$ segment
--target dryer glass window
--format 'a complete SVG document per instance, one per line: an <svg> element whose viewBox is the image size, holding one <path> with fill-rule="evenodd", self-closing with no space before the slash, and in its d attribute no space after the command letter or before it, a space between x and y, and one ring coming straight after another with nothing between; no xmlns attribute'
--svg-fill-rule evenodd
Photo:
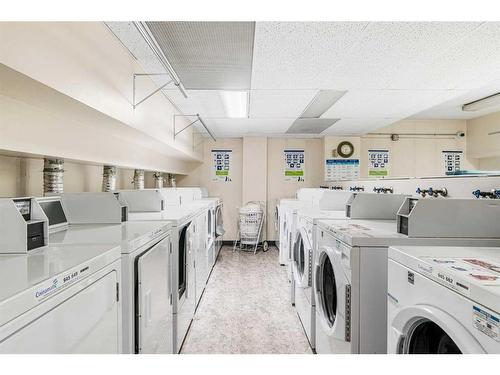
<svg viewBox="0 0 500 375"><path fill-rule="evenodd" d="M418 324L412 331L408 339L408 353L413 354L463 354L458 347L448 334L437 324L429 320L425 320Z"/></svg>
<svg viewBox="0 0 500 375"><path fill-rule="evenodd" d="M294 249L294 261L296 265L299 274L301 277L304 273L305 265L305 252L303 240L301 235L299 234L296 241L295 240Z"/></svg>
<svg viewBox="0 0 500 375"><path fill-rule="evenodd" d="M322 288L322 298L323 310L325 314L325 317L328 321L330 325L333 325L335 320L337 308L337 291L336 287L335 276L330 258L327 256L325 256L322 265L322 279L320 280Z"/></svg>

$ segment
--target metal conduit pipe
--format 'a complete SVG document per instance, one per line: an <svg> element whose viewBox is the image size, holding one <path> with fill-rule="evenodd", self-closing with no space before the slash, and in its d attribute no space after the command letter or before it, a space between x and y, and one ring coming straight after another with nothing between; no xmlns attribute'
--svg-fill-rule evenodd
<svg viewBox="0 0 500 375"><path fill-rule="evenodd" d="M162 172L155 172L153 175L153 176L155 183L155 188L159 189L164 187L164 181L165 177L164 177Z"/></svg>
<svg viewBox="0 0 500 375"><path fill-rule="evenodd" d="M143 190L145 187L145 181L144 174L144 170L136 169L134 171L134 175L133 179L134 189L141 190Z"/></svg>
<svg viewBox="0 0 500 375"><path fill-rule="evenodd" d="M64 161L63 159L44 158L43 181L43 192L44 196L48 195L57 194L63 193Z"/></svg>
<svg viewBox="0 0 500 375"><path fill-rule="evenodd" d="M116 178L117 170L115 166L104 165L103 168L102 192L108 192L116 190Z"/></svg>

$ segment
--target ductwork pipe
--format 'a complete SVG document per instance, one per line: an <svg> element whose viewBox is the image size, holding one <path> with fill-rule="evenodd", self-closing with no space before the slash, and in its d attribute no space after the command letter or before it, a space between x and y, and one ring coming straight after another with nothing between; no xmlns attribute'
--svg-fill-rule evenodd
<svg viewBox="0 0 500 375"><path fill-rule="evenodd" d="M164 179L163 173L159 172L155 172L153 175L153 177L155 181L155 188L159 189L162 188L163 188L164 182L165 177Z"/></svg>
<svg viewBox="0 0 500 375"><path fill-rule="evenodd" d="M57 194L63 193L64 161L65 160L59 159L44 158L43 181L43 191L44 195L48 195Z"/></svg>
<svg viewBox="0 0 500 375"><path fill-rule="evenodd" d="M116 190L116 178L117 170L115 166L104 165L103 168L102 192L108 192Z"/></svg>
<svg viewBox="0 0 500 375"><path fill-rule="evenodd" d="M171 174L169 174L169 182L171 187L175 188L176 186L176 182L175 175Z"/></svg>
<svg viewBox="0 0 500 375"><path fill-rule="evenodd" d="M133 180L134 188L138 190L143 190L145 186L144 180L145 182L144 174L144 170L140 170L136 169L135 171L134 169L134 175Z"/></svg>

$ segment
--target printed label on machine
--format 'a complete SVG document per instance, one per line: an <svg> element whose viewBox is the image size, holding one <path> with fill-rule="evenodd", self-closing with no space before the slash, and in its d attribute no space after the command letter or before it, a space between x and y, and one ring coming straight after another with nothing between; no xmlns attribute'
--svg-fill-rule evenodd
<svg viewBox="0 0 500 375"><path fill-rule="evenodd" d="M78 280L82 274L87 274L90 266L84 266L81 268L73 269L51 279L46 282L40 287L36 289L34 293L34 297L36 301L40 301L62 289L70 285L74 282Z"/></svg>
<svg viewBox="0 0 500 375"><path fill-rule="evenodd" d="M435 267L430 267L431 273L434 278L440 282L459 292L468 296L470 293L470 283L473 282L485 285L500 285L500 275L495 274L496 265L486 260L466 258L444 258L422 257L422 260L426 259L426 264L431 264Z"/></svg>
<svg viewBox="0 0 500 375"><path fill-rule="evenodd" d="M498 316L493 315L477 306L473 306L473 312L472 316L473 320L473 326L481 332L495 340L495 341L500 342L500 338L499 334L500 332L499 328L500 324L500 320Z"/></svg>

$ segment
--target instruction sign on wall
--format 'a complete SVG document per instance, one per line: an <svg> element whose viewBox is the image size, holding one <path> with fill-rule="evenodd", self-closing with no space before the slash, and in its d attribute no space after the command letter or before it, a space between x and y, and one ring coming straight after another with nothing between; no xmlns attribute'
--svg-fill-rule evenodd
<svg viewBox="0 0 500 375"><path fill-rule="evenodd" d="M212 182L231 182L231 168L232 154L232 150L212 150L212 158L213 162L212 173Z"/></svg>
<svg viewBox="0 0 500 375"><path fill-rule="evenodd" d="M359 179L359 159L342 159L325 159L325 181L353 180Z"/></svg>
<svg viewBox="0 0 500 375"><path fill-rule="evenodd" d="M301 182L305 181L305 151L302 149L293 150L287 149L289 150L284 150L284 177L285 181L296 181Z"/></svg>
<svg viewBox="0 0 500 375"><path fill-rule="evenodd" d="M447 174L453 174L456 172L461 170L461 164L463 152L461 151L442 151L444 164L444 173Z"/></svg>
<svg viewBox="0 0 500 375"><path fill-rule="evenodd" d="M389 175L389 150L368 150L368 177L381 177Z"/></svg>

